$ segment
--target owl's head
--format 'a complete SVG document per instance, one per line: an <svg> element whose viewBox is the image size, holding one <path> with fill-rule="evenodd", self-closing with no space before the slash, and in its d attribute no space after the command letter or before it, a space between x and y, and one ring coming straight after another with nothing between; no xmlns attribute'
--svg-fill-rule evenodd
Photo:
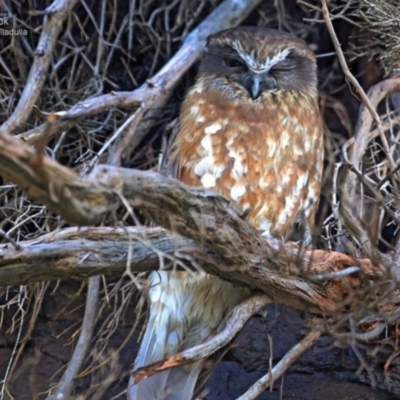
<svg viewBox="0 0 400 400"><path fill-rule="evenodd" d="M271 29L256 27L239 27L228 29L209 36L204 56L200 65L198 79L210 89L217 89L227 95L232 99L256 101L266 94L284 90L298 91L316 94L317 79L315 55L304 41L290 34Z"/></svg>

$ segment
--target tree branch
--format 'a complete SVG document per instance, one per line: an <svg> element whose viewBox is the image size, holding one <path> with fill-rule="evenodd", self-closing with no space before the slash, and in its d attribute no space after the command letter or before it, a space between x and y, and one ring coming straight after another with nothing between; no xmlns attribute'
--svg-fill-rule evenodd
<svg viewBox="0 0 400 400"><path fill-rule="evenodd" d="M247 284L273 295L275 300L304 311L331 313L338 311L338 301L343 300L348 291L348 280L352 288L360 284L352 275L339 281L329 282L322 288L298 276L304 273L327 273L358 264L368 275L373 269L369 261L363 263L345 255L321 251L301 251L297 246L285 245L272 241L268 242L246 221L229 201L214 193L203 189L192 188L176 180L151 171L142 171L106 166L97 166L91 175L83 178L47 157L39 157L32 148L2 132L0 136L0 162L3 166L2 174L27 190L32 198L40 201L59 214L69 222L81 225L94 223L100 220L106 212L115 208L121 199L129 199L132 205L143 212L149 219L179 235L195 240L207 249L223 257L216 265L207 260L207 271L222 276L227 275L238 283ZM107 246L109 254L116 243L105 242L103 248L90 255L99 255ZM61 245L53 256L61 257L66 251ZM95 272L103 273L104 265ZM59 270L53 275L61 274Z"/></svg>
<svg viewBox="0 0 400 400"><path fill-rule="evenodd" d="M53 394L47 396L45 400L54 400L69 399L74 386L74 382L73 380L79 372L88 352L93 334L93 328L96 320L98 300L100 288L100 276L89 278L88 286L88 290L84 316L79 337L72 356L64 373L56 388L53 392Z"/></svg>
<svg viewBox="0 0 400 400"><path fill-rule="evenodd" d="M140 105L147 111L157 103L159 104L166 100L179 81L200 55L204 48L206 39L209 35L224 29L235 26L245 19L262 0L225 0L195 29L186 37L181 48L160 71L145 83L135 90L130 92L115 92L99 96L79 102L69 110L55 113L57 120L52 130L53 135L71 127L71 121L76 121L82 118L92 116L116 107L132 111ZM32 144L42 135L46 128L46 123L23 134L20 136ZM134 139L140 141L143 137Z"/></svg>
<svg viewBox="0 0 400 400"><path fill-rule="evenodd" d="M159 262L159 257L157 253L163 253L165 257L172 256L178 251L183 255L201 251L200 247L190 240L172 235L160 228L122 228L100 227L96 228L70 228L50 233L31 241L21 241L19 250L8 244L0 244L0 286L27 284L33 282L58 279L82 279L101 274L106 274L110 275L123 273L126 268L128 251L132 252L132 260L131 269L135 272L143 272L158 268Z"/></svg>
<svg viewBox="0 0 400 400"><path fill-rule="evenodd" d="M351 305L356 308L358 303L354 297L359 289L361 298L365 273L370 279L379 279L382 274L380 270L372 266L369 260L356 260L344 254L319 250L309 250L300 252L298 246L292 243L282 245L272 240L266 241L261 238L257 254L242 245L244 258L241 264L232 262L237 256L237 243L223 239L233 229L228 225L209 231L211 241L215 241L215 246L185 238L159 228L70 228L48 234L31 241L20 242L20 250L9 244L0 244L0 285L14 285L43 280L76 278L81 279L100 274L121 274L127 269L127 254L132 253L130 269L133 273L159 269L160 257L164 257L165 263L168 268L168 262L177 259L190 266L190 260L195 260L193 268L199 266L206 271L229 279L243 285L250 285L265 292L276 301L296 309L317 313L335 313L349 306L345 301L349 296L349 290L354 290ZM311 276L342 269L357 264L363 272L343 277L339 280L329 281L315 285L305 279L304 272ZM208 214L205 206L203 216L205 222L213 219L212 214ZM183 218L191 211L181 208L182 225L186 224ZM224 255L216 250L224 243L227 248ZM239 242L244 231L239 227ZM207 205L210 199L206 199L203 204ZM305 266L301 276L301 265ZM229 223L229 215L225 218Z"/></svg>
<svg viewBox="0 0 400 400"><path fill-rule="evenodd" d="M33 107L36 103L40 95L44 83L47 77L47 72L52 59L53 51L58 39L59 34L65 19L78 0L56 0L43 12L39 12L39 14L45 14L44 23L39 42L35 51L35 57L26 83L24 89L17 106L8 120L0 127L10 134L27 121L31 113Z"/></svg>

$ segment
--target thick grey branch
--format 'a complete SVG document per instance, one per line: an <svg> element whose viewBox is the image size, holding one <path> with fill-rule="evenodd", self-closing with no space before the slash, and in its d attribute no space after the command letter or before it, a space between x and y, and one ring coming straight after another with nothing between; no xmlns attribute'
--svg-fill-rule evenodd
<svg viewBox="0 0 400 400"><path fill-rule="evenodd" d="M125 271L128 251L132 250L132 261L131 270L137 272L148 271L159 268L159 257L157 252L172 256L178 248L181 254L200 251L199 247L192 241L174 236L160 228L143 229L137 228L112 228L101 227L97 228L71 228L46 235L32 241L20 242L20 250L8 244L0 244L0 286L17 285L38 281L76 278L81 279L100 274L120 274Z"/></svg>
<svg viewBox="0 0 400 400"><path fill-rule="evenodd" d="M352 277L318 286L302 278L302 274L329 273L357 264L364 273L375 276L378 272L368 260L357 260L344 254L322 251L302 251L296 246L264 240L229 201L210 191L190 187L176 180L151 171L142 171L106 166L97 166L91 175L81 178L71 170L46 157L36 153L34 149L0 130L0 163L2 167L2 175L26 189L30 197L45 204L68 221L79 225L92 224L101 220L108 211L114 210L118 203L129 201L131 205L143 212L149 219L179 235L192 239L202 245L197 247L221 256L222 260L210 262L213 258L209 256L204 267L206 271L265 291L277 301L298 309L314 312L334 313L343 306L342 301L347 297L349 285L359 287L361 281ZM84 271L82 264L87 257L96 268L95 274L104 273L111 263L125 267L125 254L120 248L115 253L116 242L104 241L102 247L93 252L84 247L89 243L75 242L75 252L81 251L78 263L75 255L68 254L80 268L81 276L85 277L90 275L88 270ZM63 265L67 259L66 247L58 245L57 249L48 248L46 260L48 266L56 266L52 279L67 277L63 268L57 268L56 260L63 258ZM4 282L22 283L26 270L17 280L14 272L4 267ZM144 266L140 263L136 265L136 270L155 269L154 264ZM107 256L114 255L115 259L102 263ZM36 270L36 278L47 279ZM135 257L135 263L140 259L140 252Z"/></svg>

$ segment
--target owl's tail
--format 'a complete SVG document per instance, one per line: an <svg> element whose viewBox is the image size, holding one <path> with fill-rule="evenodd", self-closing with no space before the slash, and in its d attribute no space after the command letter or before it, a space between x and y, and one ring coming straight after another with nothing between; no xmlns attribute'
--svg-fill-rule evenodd
<svg viewBox="0 0 400 400"><path fill-rule="evenodd" d="M191 348L208 340L223 327L226 315L238 304L250 295L248 289L234 287L231 283L223 281L216 277L202 273L173 272L157 271L150 275L150 286L148 297L150 309L149 320L135 363L135 369L139 368L170 357L182 350ZM206 361L201 360L194 363L164 371L143 380L135 385L132 377L128 387L128 400L191 400L199 374Z"/></svg>
<svg viewBox="0 0 400 400"><path fill-rule="evenodd" d="M168 273L162 272L152 275L151 280L152 286L149 292L150 313L148 322L134 366L135 369L145 366L174 355L182 349L182 344L187 328L186 324L187 318L185 306L190 299L186 298L184 288L180 287L181 279ZM205 361L199 361L191 364L163 371L143 380L139 384L134 384L134 377L130 378L127 396L128 400L188 400L192 399L196 381Z"/></svg>
<svg viewBox="0 0 400 400"><path fill-rule="evenodd" d="M128 400L188 400L192 399L193 394L196 382L204 361L199 361L192 364L166 370L145 379L138 384L134 385L134 377L130 378L127 396ZM156 361L154 353L155 347L159 338L160 330L157 334L155 324L149 323L142 341L141 346L135 364L135 369L148 365ZM162 331L162 326L157 328Z"/></svg>

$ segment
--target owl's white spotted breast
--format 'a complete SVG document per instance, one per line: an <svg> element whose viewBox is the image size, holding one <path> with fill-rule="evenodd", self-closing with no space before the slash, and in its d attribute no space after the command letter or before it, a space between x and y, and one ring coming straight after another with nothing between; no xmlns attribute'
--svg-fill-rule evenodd
<svg viewBox="0 0 400 400"><path fill-rule="evenodd" d="M321 180L323 151L322 128L316 98L289 91L274 93L265 93L256 103L234 102L226 104L218 98L213 97L212 92L203 90L201 82L188 95L183 105L180 131L176 139L174 153L181 167L181 180L187 184L209 188L223 195L248 211L248 218L255 226L264 230L266 235L286 237L294 223L303 218L311 223L317 208Z"/></svg>

